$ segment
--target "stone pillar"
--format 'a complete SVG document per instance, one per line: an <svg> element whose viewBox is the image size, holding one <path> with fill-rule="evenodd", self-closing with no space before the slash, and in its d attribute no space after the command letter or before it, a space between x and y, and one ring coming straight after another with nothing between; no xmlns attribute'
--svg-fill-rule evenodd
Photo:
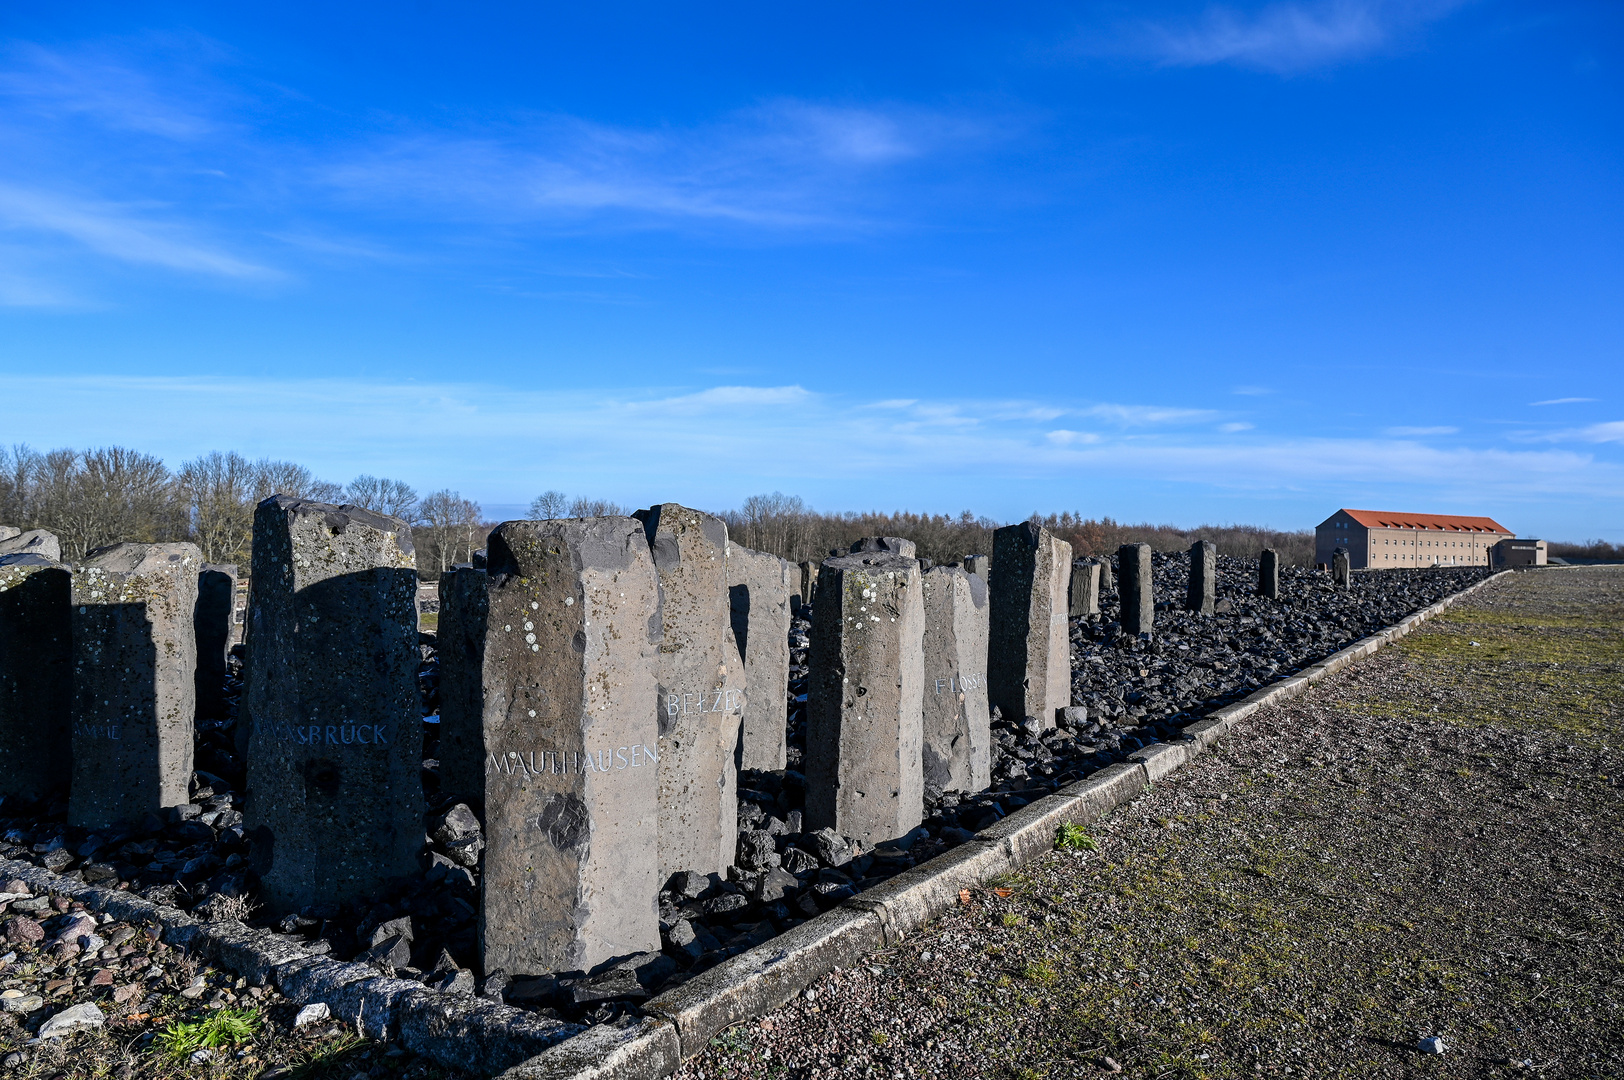
<svg viewBox="0 0 1624 1080"><path fill-rule="evenodd" d="M659 647L659 860L661 881L678 872L724 873L737 856L737 776L735 758L744 698L743 673L732 631L726 564L728 542L725 522L714 516L667 502L635 514L643 522L659 582L662 641Z"/></svg>
<svg viewBox="0 0 1624 1080"><path fill-rule="evenodd" d="M415 558L408 523L352 506L337 506L278 495L259 503L255 515L243 714L248 721L246 830L252 845L250 863L261 879L261 896L273 911L296 910L317 902L344 903L376 895L391 878L417 872L424 836L421 778L422 718L415 676L418 665Z"/></svg>
<svg viewBox="0 0 1624 1080"><path fill-rule="evenodd" d="M1333 553L1332 565L1333 585L1339 588L1351 588L1351 571L1349 554L1345 548L1337 548Z"/></svg>
<svg viewBox="0 0 1624 1080"><path fill-rule="evenodd" d="M1258 595L1272 599L1279 599L1279 554L1273 549L1264 548L1260 553L1259 568Z"/></svg>
<svg viewBox="0 0 1624 1080"><path fill-rule="evenodd" d="M57 535L43 530L31 530L13 534L10 538L0 539L0 555L19 554L31 554L40 556L50 561L61 561L61 546Z"/></svg>
<svg viewBox="0 0 1624 1080"><path fill-rule="evenodd" d="M990 558L985 555L971 555L965 557L963 561L963 568L968 572L981 578L984 584L988 583L990 574L989 570Z"/></svg>
<svg viewBox="0 0 1624 1080"><path fill-rule="evenodd" d="M906 835L923 817L922 753L924 674L923 649L924 617L922 580L916 560L898 554L873 552L829 558L821 567L818 590L824 600L816 607L808 683L806 832L828 827L867 846Z"/></svg>
<svg viewBox="0 0 1624 1080"><path fill-rule="evenodd" d="M800 589L799 593L801 606L813 606L817 579L821 560L808 560L798 564Z"/></svg>
<svg viewBox="0 0 1624 1080"><path fill-rule="evenodd" d="M657 704L660 620L654 565L642 524L627 516L505 522L489 536L483 711L485 840L480 937L484 969L527 974L590 969L612 958L659 950L658 771L662 762Z"/></svg>
<svg viewBox="0 0 1624 1080"><path fill-rule="evenodd" d="M850 547L850 553L891 553L910 558L917 558L915 541L902 538L882 537L867 537L854 541Z"/></svg>
<svg viewBox="0 0 1624 1080"><path fill-rule="evenodd" d="M189 802L193 766L197 647L193 623L202 557L195 544L122 543L93 552L75 571L72 592L73 683L72 702L73 770L69 808L69 824L90 828L141 819L144 815Z"/></svg>
<svg viewBox="0 0 1624 1080"><path fill-rule="evenodd" d="M237 577L236 566L231 564L206 564L198 574L198 590L193 622L197 648L195 678L196 716L198 720L227 718L228 708L225 693L227 662L233 631Z"/></svg>
<svg viewBox="0 0 1624 1080"><path fill-rule="evenodd" d="M791 567L783 558L729 543L727 561L731 624L744 672L745 692L738 762L740 768L770 771L783 770L786 766L787 701L790 658L789 648Z"/></svg>
<svg viewBox="0 0 1624 1080"><path fill-rule="evenodd" d="M1116 587L1111 560L1109 556L1102 556L1095 559L1100 567L1100 590L1105 591L1114 591Z"/></svg>
<svg viewBox="0 0 1624 1080"><path fill-rule="evenodd" d="M989 702L1015 722L1028 715L1037 717L1043 728L1054 728L1059 712L1070 705L1071 669L1067 615L1072 547L1035 523L1024 522L997 530L994 537L989 638Z"/></svg>
<svg viewBox="0 0 1624 1080"><path fill-rule="evenodd" d="M488 610L487 571L462 565L442 575L438 584L440 611L437 633L440 711L438 754L442 794L454 794L482 809L486 755L483 733L485 704L484 663Z"/></svg>
<svg viewBox="0 0 1624 1080"><path fill-rule="evenodd" d="M1153 630L1155 605L1152 570L1152 552L1149 544L1123 544L1119 549L1118 556L1121 581L1119 586L1120 618L1123 635L1136 637Z"/></svg>
<svg viewBox="0 0 1624 1080"><path fill-rule="evenodd" d="M987 587L979 577L959 568L932 567L922 576L925 629L923 636L924 675L922 760L924 780L944 791L978 792L990 786L990 733L986 670L989 610Z"/></svg>
<svg viewBox="0 0 1624 1080"><path fill-rule="evenodd" d="M1217 568L1216 564L1217 550L1215 543L1207 541L1196 541L1189 550L1190 563L1186 605L1187 610L1204 615L1212 615L1215 609Z"/></svg>
<svg viewBox="0 0 1624 1080"><path fill-rule="evenodd" d="M71 632L70 628L71 572L67 566L35 554L0 555L0 795L31 801L49 800L67 793L72 769L72 740L64 732L63 719L69 715L72 683Z"/></svg>
<svg viewBox="0 0 1624 1080"><path fill-rule="evenodd" d="M1072 562L1069 586L1069 603L1068 614L1072 617L1083 617L1098 614L1099 566L1093 559Z"/></svg>

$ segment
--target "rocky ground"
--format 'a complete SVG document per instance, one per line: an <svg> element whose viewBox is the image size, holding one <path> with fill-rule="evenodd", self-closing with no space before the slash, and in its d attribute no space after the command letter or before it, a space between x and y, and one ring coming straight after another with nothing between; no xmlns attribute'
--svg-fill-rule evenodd
<svg viewBox="0 0 1624 1080"><path fill-rule="evenodd" d="M822 980L792 1005L726 1033L681 1072L682 1079L955 1076L1024 1079L1102 1075L1151 1078L1306 1077L1624 1077L1624 672L1624 568L1535 571L1496 584L1407 639L1288 704L1250 717L1218 747L1061 850L982 892L905 943Z"/></svg>

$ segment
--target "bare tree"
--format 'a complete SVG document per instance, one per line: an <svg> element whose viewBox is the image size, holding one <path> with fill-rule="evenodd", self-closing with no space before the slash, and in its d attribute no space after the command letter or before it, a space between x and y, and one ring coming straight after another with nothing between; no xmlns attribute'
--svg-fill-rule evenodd
<svg viewBox="0 0 1624 1080"><path fill-rule="evenodd" d="M412 522L418 519L418 498L415 490L403 481L375 477L363 474L354 479L344 490L344 498L350 503L378 513L396 517Z"/></svg>
<svg viewBox="0 0 1624 1080"><path fill-rule="evenodd" d="M254 484L253 499L255 503L276 494L322 502L337 503L344 497L343 488L337 484L317 479L307 467L291 462L262 459L254 464Z"/></svg>
<svg viewBox="0 0 1624 1080"><path fill-rule="evenodd" d="M184 464L176 478L189 503L192 538L202 550L206 560L213 563L246 562L250 555L255 487L257 480L256 467L236 452L215 451Z"/></svg>
<svg viewBox="0 0 1624 1080"><path fill-rule="evenodd" d="M122 541L157 541L182 538L189 533L185 498L160 459L118 446L77 453L68 449L44 455L40 472L40 525L59 534L66 556L77 560L99 547Z"/></svg>
<svg viewBox="0 0 1624 1080"><path fill-rule="evenodd" d="M581 518L607 516L621 516L630 512L615 501L577 497L570 504L567 516L573 518Z"/></svg>
<svg viewBox="0 0 1624 1080"><path fill-rule="evenodd" d="M449 567L458 561L458 555L465 552L471 560L474 542L479 533L481 522L481 509L477 503L462 498L459 493L442 489L424 498L419 506L419 511L437 559L439 572L443 574Z"/></svg>
<svg viewBox="0 0 1624 1080"><path fill-rule="evenodd" d="M529 513L532 520L550 520L564 517L567 509L567 497L562 491L548 490L535 498L530 505Z"/></svg>

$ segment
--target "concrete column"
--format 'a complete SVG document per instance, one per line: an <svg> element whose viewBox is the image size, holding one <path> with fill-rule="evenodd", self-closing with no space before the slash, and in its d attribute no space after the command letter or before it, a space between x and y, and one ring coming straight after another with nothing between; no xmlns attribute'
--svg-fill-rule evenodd
<svg viewBox="0 0 1624 1080"><path fill-rule="evenodd" d="M957 567L934 567L922 575L925 628L923 638L924 673L922 761L925 781L941 789L975 793L990 785L990 731L986 671L989 610L987 587L981 578Z"/></svg>
<svg viewBox="0 0 1624 1080"><path fill-rule="evenodd" d="M1279 599L1279 557L1276 550L1265 548L1260 552L1258 594L1269 599Z"/></svg>
<svg viewBox="0 0 1624 1080"><path fill-rule="evenodd" d="M990 577L990 557L985 555L972 555L964 557L963 568L968 572L981 578L984 584L988 582Z"/></svg>
<svg viewBox="0 0 1624 1080"><path fill-rule="evenodd" d="M1071 558L1071 546L1035 523L1024 522L995 531L990 588L989 664L989 702L1015 721L1029 715L1037 717L1044 728L1054 728L1059 711L1070 705L1071 669L1067 616Z"/></svg>
<svg viewBox="0 0 1624 1080"><path fill-rule="evenodd" d="M202 556L195 544L121 543L92 553L74 573L72 601L73 677L72 705L73 773L69 806L69 824L90 828L140 819L146 814L189 802L193 764L197 649L194 618Z"/></svg>
<svg viewBox="0 0 1624 1080"><path fill-rule="evenodd" d="M802 606L810 606L814 604L815 589L820 565L820 561L814 560L809 560L799 563L800 602Z"/></svg>
<svg viewBox="0 0 1624 1080"><path fill-rule="evenodd" d="M1082 617L1098 614L1098 602L1100 567L1095 560L1073 561L1070 576L1068 614L1072 617Z"/></svg>
<svg viewBox="0 0 1624 1080"><path fill-rule="evenodd" d="M1152 552L1149 544L1125 544L1119 548L1118 557L1121 581L1119 586L1120 616L1123 635L1136 636L1153 631L1155 605L1152 572Z"/></svg>
<svg viewBox="0 0 1624 1080"><path fill-rule="evenodd" d="M421 778L422 722L416 675L418 664L415 560L408 523L352 506L337 506L278 495L260 502L255 514L243 713L247 720L247 833L263 899L274 911L296 910L317 902L342 903L374 896L393 878L417 872L424 835Z"/></svg>
<svg viewBox="0 0 1624 1080"><path fill-rule="evenodd" d="M440 710L438 752L442 793L456 795L482 809L486 755L483 731L485 706L484 661L488 619L487 570L464 565L442 575L438 584L440 611L437 634Z"/></svg>
<svg viewBox="0 0 1624 1080"><path fill-rule="evenodd" d="M867 846L908 834L923 818L922 750L924 674L922 581L916 560L898 554L871 552L830 558L822 564L818 588L822 601L816 608L808 684L806 832L828 827Z"/></svg>
<svg viewBox="0 0 1624 1080"><path fill-rule="evenodd" d="M1100 591L1114 591L1116 587L1111 560L1109 556L1100 556L1095 559L1100 567Z"/></svg>
<svg viewBox="0 0 1624 1080"><path fill-rule="evenodd" d="M70 620L71 576L68 566L35 554L0 555L0 796L31 801L46 801L67 794L72 769L72 742L63 732L63 719L70 713L72 661Z"/></svg>
<svg viewBox="0 0 1624 1080"><path fill-rule="evenodd" d="M228 708L225 693L227 662L233 631L237 577L236 565L230 564L207 564L199 571L197 600L194 611L194 630L197 646L197 656L195 677L196 719L226 719Z"/></svg>
<svg viewBox="0 0 1624 1080"><path fill-rule="evenodd" d="M659 848L661 881L683 870L722 874L735 859L737 842L737 777L735 757L744 700L743 669L732 633L726 562L728 541L725 523L715 516L667 502L635 514L644 524L660 587L660 618L663 634L659 650Z"/></svg>
<svg viewBox="0 0 1624 1080"><path fill-rule="evenodd" d="M484 968L516 974L589 969L609 959L661 948L656 904L660 887L658 770L662 762L657 704L660 621L655 568L641 522L619 516L503 523L488 538L488 606L484 647L485 848L480 935Z"/></svg>
<svg viewBox="0 0 1624 1080"><path fill-rule="evenodd" d="M789 646L791 567L783 558L730 543L728 549L728 586L732 629L744 670L745 692L738 767L770 771L783 770L786 766L787 703L790 656Z"/></svg>
<svg viewBox="0 0 1624 1080"><path fill-rule="evenodd" d="M865 537L853 542L850 547L850 553L889 553L901 555L910 558L917 558L915 541L896 537Z"/></svg>
<svg viewBox="0 0 1624 1080"><path fill-rule="evenodd" d="M1351 572L1349 555L1346 549L1338 548L1333 552L1332 561L1333 586L1340 588L1351 588Z"/></svg>
<svg viewBox="0 0 1624 1080"><path fill-rule="evenodd" d="M1186 606L1187 610L1205 615L1212 615L1215 611L1217 568L1216 564L1217 550L1215 543L1205 541L1196 541L1189 550L1189 574Z"/></svg>

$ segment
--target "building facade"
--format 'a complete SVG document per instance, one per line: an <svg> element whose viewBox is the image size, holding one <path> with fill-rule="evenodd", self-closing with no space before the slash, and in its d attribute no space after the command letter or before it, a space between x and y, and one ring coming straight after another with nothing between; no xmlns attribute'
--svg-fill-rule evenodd
<svg viewBox="0 0 1624 1080"><path fill-rule="evenodd" d="M1382 569L1414 567L1490 565L1491 549L1498 543L1516 535L1489 517L1385 512L1341 509L1316 528L1316 563L1331 564L1333 552L1339 547L1348 550L1352 569Z"/></svg>

